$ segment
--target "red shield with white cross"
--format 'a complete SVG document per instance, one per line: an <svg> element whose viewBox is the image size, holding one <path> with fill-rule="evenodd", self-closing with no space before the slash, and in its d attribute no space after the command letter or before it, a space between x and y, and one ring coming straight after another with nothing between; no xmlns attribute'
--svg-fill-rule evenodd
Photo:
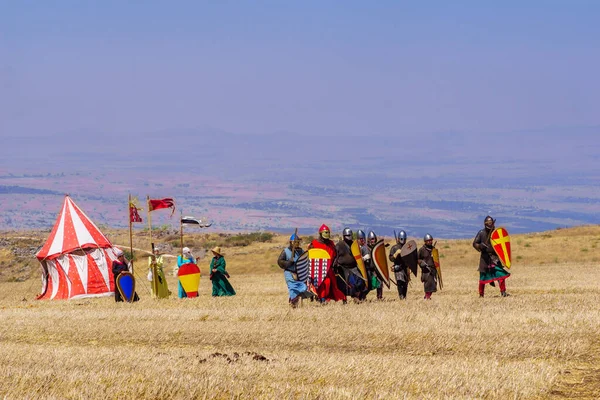
<svg viewBox="0 0 600 400"><path fill-rule="evenodd" d="M494 250L500 259L503 265L507 268L511 268L511 248L510 237L506 229L502 227L499 227L492 232L490 239L490 241Z"/></svg>

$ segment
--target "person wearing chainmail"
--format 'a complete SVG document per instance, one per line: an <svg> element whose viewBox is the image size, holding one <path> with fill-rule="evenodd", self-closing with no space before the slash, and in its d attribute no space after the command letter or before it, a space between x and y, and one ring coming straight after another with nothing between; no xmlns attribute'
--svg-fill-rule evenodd
<svg viewBox="0 0 600 400"><path fill-rule="evenodd" d="M367 245L365 232L362 230L357 230L357 239L361 253L362 258L366 269L368 266L368 259L369 261L371 256L370 254L370 250ZM364 292L359 296L359 300L364 301L366 297L370 290L370 273L367 271L368 276Z"/></svg>
<svg viewBox="0 0 600 400"><path fill-rule="evenodd" d="M366 290L366 284L359 271L357 263L351 251L351 246L353 242L353 231L349 228L345 228L342 234L342 238L336 245L337 257L336 264L337 284L341 291L345 293L346 296L349 296L357 300L360 300Z"/></svg>
<svg viewBox="0 0 600 400"><path fill-rule="evenodd" d="M289 242L289 246L283 249L278 259L278 266L284 270L284 276L286 284L288 288L289 298L289 303L292 308L296 308L303 297L316 296L316 292L311 282L310 283L299 281L296 274L296 262L303 253L303 250L300 245L301 238L295 233L291 235Z"/></svg>
<svg viewBox="0 0 600 400"><path fill-rule="evenodd" d="M399 297L401 300L406 298L408 285L410 279L410 275L408 267L401 256L401 251L407 239L407 235L404 230L400 230L396 239L396 243L390 250L389 259L393 264L393 270L395 275Z"/></svg>
<svg viewBox="0 0 600 400"><path fill-rule="evenodd" d="M432 293L437 291L437 272L432 255L433 245L433 238L429 233L424 236L424 245L418 250L418 263L421 268L421 280L424 285L424 290L425 294L424 299L430 300Z"/></svg>
<svg viewBox="0 0 600 400"><path fill-rule="evenodd" d="M491 286L495 286L494 282L498 281L502 298L510 295L506 291L506 285L505 280L511 275L502 266L499 258L492 247L490 239L491 235L495 228L495 220L489 215L484 218L484 228L478 232L473 242L473 246L480 254L479 266L478 270L480 274L479 283L479 294L482 299L484 297L485 285L489 283Z"/></svg>
<svg viewBox="0 0 600 400"><path fill-rule="evenodd" d="M372 251L375 246L377 242L377 238L376 234L372 231L370 231L367 236L367 246L365 246L368 250L368 254L363 257L368 276L369 290L376 290L378 300L383 300L383 285L381 280L376 271L376 268L373 262L372 257Z"/></svg>
<svg viewBox="0 0 600 400"><path fill-rule="evenodd" d="M331 235L330 229L327 225L323 224L319 229L319 237L311 242L308 247L309 249L314 248L326 250L329 255L332 265L328 270L327 275L316 289L319 298L322 304L332 300L337 301L341 300L346 302L346 295L338 288L335 274L333 266L337 257L337 251L334 242L330 239Z"/></svg>

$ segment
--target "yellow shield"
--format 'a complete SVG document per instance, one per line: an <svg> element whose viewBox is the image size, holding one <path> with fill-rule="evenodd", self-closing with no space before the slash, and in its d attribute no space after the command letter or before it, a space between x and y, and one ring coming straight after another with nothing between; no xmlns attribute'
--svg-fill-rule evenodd
<svg viewBox="0 0 600 400"><path fill-rule="evenodd" d="M354 241L351 246L351 252L355 259L357 263L358 268L362 276L363 280L367 281L367 274L363 259L362 260L362 255L360 247L358 243L358 241Z"/></svg>

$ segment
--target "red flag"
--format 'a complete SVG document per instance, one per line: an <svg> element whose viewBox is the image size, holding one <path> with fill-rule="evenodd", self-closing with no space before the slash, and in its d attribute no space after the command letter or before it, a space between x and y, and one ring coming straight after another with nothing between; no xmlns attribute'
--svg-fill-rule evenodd
<svg viewBox="0 0 600 400"><path fill-rule="evenodd" d="M141 217L138 212L138 208L132 203L131 202L129 206L130 222L143 222Z"/></svg>
<svg viewBox="0 0 600 400"><path fill-rule="evenodd" d="M166 198L162 199L149 199L148 201L149 211L155 211L153 210L168 208L172 208L172 214L173 214L175 210L175 206L174 201L172 198Z"/></svg>

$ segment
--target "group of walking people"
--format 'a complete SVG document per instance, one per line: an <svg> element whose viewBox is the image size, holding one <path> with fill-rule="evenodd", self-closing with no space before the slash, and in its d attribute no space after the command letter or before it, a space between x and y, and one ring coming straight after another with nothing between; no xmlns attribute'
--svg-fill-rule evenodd
<svg viewBox="0 0 600 400"><path fill-rule="evenodd" d="M343 230L341 239L335 244L331 239L331 230L324 223L319 229L317 238L308 244L308 248L324 249L329 255L330 264L325 276L319 283L314 277L303 280L298 279L297 263L301 258L304 252L301 246L301 238L295 233L290 237L289 244L279 255L278 264L283 270L289 294L289 304L295 309L303 298L308 298L325 303L332 300L346 303L349 298L358 303L364 301L370 292L374 291L378 300L383 300L383 286L384 278L375 266L373 250L378 242L377 235L371 230L366 236L364 231L358 230L355 235L350 227ZM485 284L493 286L498 281L502 297L508 296L505 280L511 275L504 269L490 242L492 233L495 228L495 221L490 215L484 219L484 228L478 232L473 242L473 247L480 253L479 274L479 296L484 297ZM421 281L423 285L424 299L429 300L440 284L440 280L434 259L434 244L432 235L428 233L423 237L423 244L419 249L416 256L416 262L421 271ZM391 263L390 268L394 275L399 298L405 300L411 276L411 269L402 250L407 243L407 233L401 229L396 237L396 243L391 247L388 257ZM351 248L356 239L360 249L360 256L353 254ZM362 259L365 267L366 277L360 272L358 258ZM416 278L417 270L416 265L412 272Z"/></svg>
<svg viewBox="0 0 600 400"><path fill-rule="evenodd" d="M299 235L295 233L291 235L288 246L281 251L278 260L279 267L284 270L284 276L289 295L289 304L296 308L304 297L324 303L334 300L346 303L350 298L359 303L365 301L370 292L375 292L377 300L383 300L383 284L389 280L383 277L374 262L374 249L379 244L376 232L358 230L355 235L350 227L343 230L341 239L335 244L331 239L331 230L324 224L318 229L318 237L308 244L307 249L321 249L328 255L326 272L318 279L310 276L306 279L298 279L298 263L304 253ZM429 300L440 284L440 279L434 258L434 244L432 235L426 234L423 239L423 244L416 254L416 264L413 269L407 261L406 252L402 250L407 244L407 233L401 229L396 237L396 243L391 247L388 257L395 280L391 280L397 287L399 299L406 299L411 275L417 276L417 264L420 268L425 300ZM486 284L493 286L498 282L501 296L507 298L506 280L510 275L502 264L491 243L491 237L497 221L490 216L485 216L483 229L478 232L472 244L475 250L480 251L478 296L484 297ZM229 282L225 259L219 246L211 250L213 256L210 263L210 279L212 283L212 297L231 296L237 294ZM158 247L148 259L149 271L148 279L153 282L152 293L153 297L164 298L170 295L164 273L164 260ZM128 263L122 250L116 249L117 260L113 261L112 270L115 281L120 273L128 270ZM196 260L189 248L185 247L177 258L176 271L187 263L196 264ZM179 279L178 284L178 297L184 299L187 295ZM115 288L115 301L123 301L119 292ZM351 250L356 239L360 254ZM358 259L365 266L363 271L359 268ZM140 298L135 294L134 301Z"/></svg>

